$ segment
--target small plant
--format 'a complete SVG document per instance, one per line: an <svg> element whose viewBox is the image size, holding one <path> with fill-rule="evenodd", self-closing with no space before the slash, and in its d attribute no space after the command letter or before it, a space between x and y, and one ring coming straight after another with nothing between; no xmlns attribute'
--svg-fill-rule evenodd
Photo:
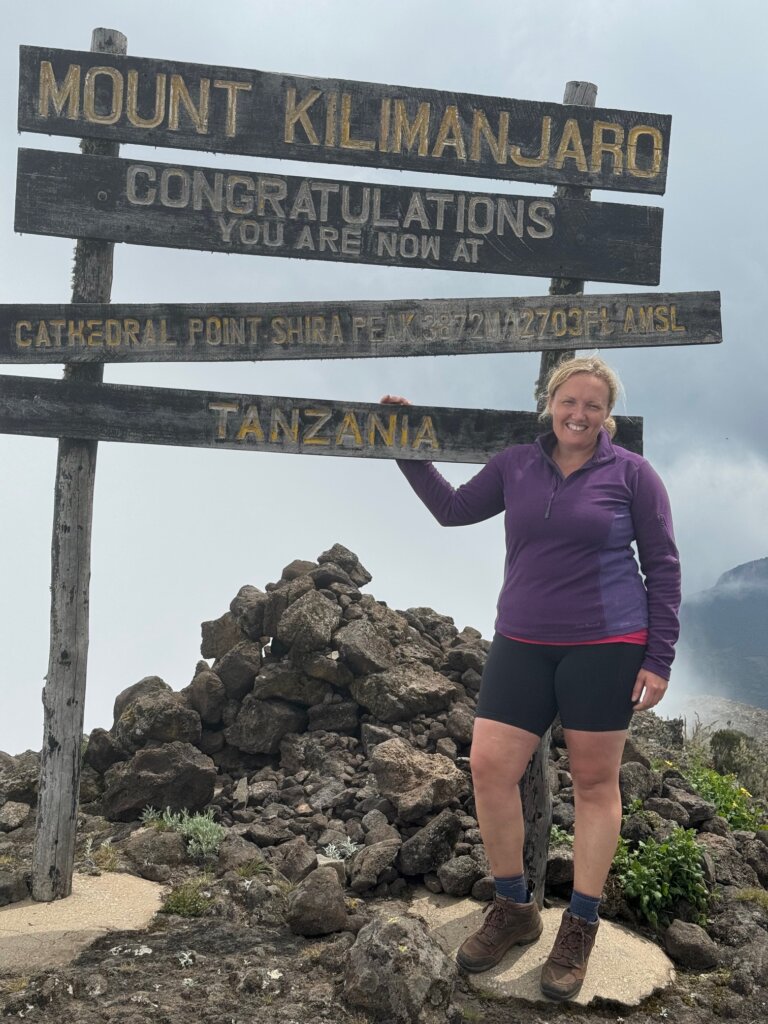
<svg viewBox="0 0 768 1024"><path fill-rule="evenodd" d="M738 890L735 894L735 899L741 901L757 903L761 908L768 911L768 892L761 888L751 887Z"/></svg>
<svg viewBox="0 0 768 1024"><path fill-rule="evenodd" d="M104 840L94 849L92 835L85 840L83 851L83 860L85 868L90 872L96 874L100 871L117 871L120 865L118 853L113 847L111 836Z"/></svg>
<svg viewBox="0 0 768 1024"><path fill-rule="evenodd" d="M210 893L205 888L208 882L208 878L191 879L174 886L164 902L160 912L186 917L197 917L204 916L210 909L213 903L213 899Z"/></svg>
<svg viewBox="0 0 768 1024"><path fill-rule="evenodd" d="M550 830L550 843L554 846L572 846L575 837L554 823Z"/></svg>
<svg viewBox="0 0 768 1024"><path fill-rule="evenodd" d="M255 858L251 860L241 864L236 869L236 874L240 877L246 879L251 879L260 875L266 875L271 877L274 872L272 866L266 861Z"/></svg>
<svg viewBox="0 0 768 1024"><path fill-rule="evenodd" d="M704 921L709 901L709 893L705 884L700 851L693 831L676 828L665 841L659 842L653 838L642 841L634 849L622 838L619 843L613 863L613 870L620 884L627 902L654 927L670 924L677 902L684 899L699 913L700 923Z"/></svg>
<svg viewBox="0 0 768 1024"><path fill-rule="evenodd" d="M699 796L714 803L718 814L727 820L732 829L743 829L751 831L768 828L761 811L753 807L751 794L740 783L736 776L731 774L722 775L698 761L689 766L685 773L688 780Z"/></svg>
<svg viewBox="0 0 768 1024"><path fill-rule="evenodd" d="M183 836L187 843L187 851L190 857L197 859L210 859L217 855L222 841L228 830L213 820L214 811L211 807L204 813L191 814L185 809L177 813L168 808L162 813L148 806L141 815L142 823L162 831L168 830L177 832Z"/></svg>
<svg viewBox="0 0 768 1024"><path fill-rule="evenodd" d="M323 848L323 852L329 859L344 860L353 854L361 847L350 838L345 836L345 839L338 843L331 843Z"/></svg>

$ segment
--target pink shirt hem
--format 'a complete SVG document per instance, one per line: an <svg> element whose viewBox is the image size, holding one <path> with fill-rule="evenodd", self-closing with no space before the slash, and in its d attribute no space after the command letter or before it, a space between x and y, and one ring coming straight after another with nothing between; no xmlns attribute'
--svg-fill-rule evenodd
<svg viewBox="0 0 768 1024"><path fill-rule="evenodd" d="M593 645L613 643L628 643L640 645L646 645L648 638L648 629L642 629L634 632L592 640L580 641L573 643L532 640L513 636L507 636L507 638L520 642L550 646L570 646Z"/></svg>

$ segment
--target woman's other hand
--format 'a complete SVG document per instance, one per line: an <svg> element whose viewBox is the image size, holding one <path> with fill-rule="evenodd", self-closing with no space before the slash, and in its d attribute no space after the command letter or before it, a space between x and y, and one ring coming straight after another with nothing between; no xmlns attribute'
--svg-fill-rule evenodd
<svg viewBox="0 0 768 1024"><path fill-rule="evenodd" d="M636 680L632 695L632 700L635 711L650 709L659 703L665 694L668 686L668 681L662 677L648 670L641 669Z"/></svg>
<svg viewBox="0 0 768 1024"><path fill-rule="evenodd" d="M412 403L407 399L401 396L390 395L386 394L380 400L380 404L392 404L406 406L410 406Z"/></svg>

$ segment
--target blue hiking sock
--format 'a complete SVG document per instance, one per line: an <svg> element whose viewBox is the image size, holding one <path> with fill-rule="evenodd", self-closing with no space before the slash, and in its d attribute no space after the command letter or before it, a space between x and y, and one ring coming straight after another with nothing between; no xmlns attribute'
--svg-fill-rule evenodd
<svg viewBox="0 0 768 1024"><path fill-rule="evenodd" d="M515 876L499 878L494 876L494 881L497 894L513 902L523 904L529 902L529 896L528 889L524 874L520 874Z"/></svg>
<svg viewBox="0 0 768 1024"><path fill-rule="evenodd" d="M598 909L601 901L601 897L594 897L588 896L573 890L569 910L570 914L580 918L590 923L595 923L598 919Z"/></svg>

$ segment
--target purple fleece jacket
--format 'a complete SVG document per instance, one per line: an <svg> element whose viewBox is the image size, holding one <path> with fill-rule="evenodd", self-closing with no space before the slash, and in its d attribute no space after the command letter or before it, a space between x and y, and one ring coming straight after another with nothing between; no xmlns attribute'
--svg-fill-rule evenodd
<svg viewBox="0 0 768 1024"><path fill-rule="evenodd" d="M594 456L581 468L565 478L550 455L555 439L551 432L531 444L510 447L495 456L468 482L455 490L430 463L403 460L397 463L420 499L442 526L456 526L480 522L505 511L506 551L504 580L497 607L496 631L502 634L543 643L579 643L648 628L649 636L643 667L668 680L679 630L680 570L667 493L658 475L644 458L615 445L602 429ZM630 545L635 541L644 582Z"/></svg>

